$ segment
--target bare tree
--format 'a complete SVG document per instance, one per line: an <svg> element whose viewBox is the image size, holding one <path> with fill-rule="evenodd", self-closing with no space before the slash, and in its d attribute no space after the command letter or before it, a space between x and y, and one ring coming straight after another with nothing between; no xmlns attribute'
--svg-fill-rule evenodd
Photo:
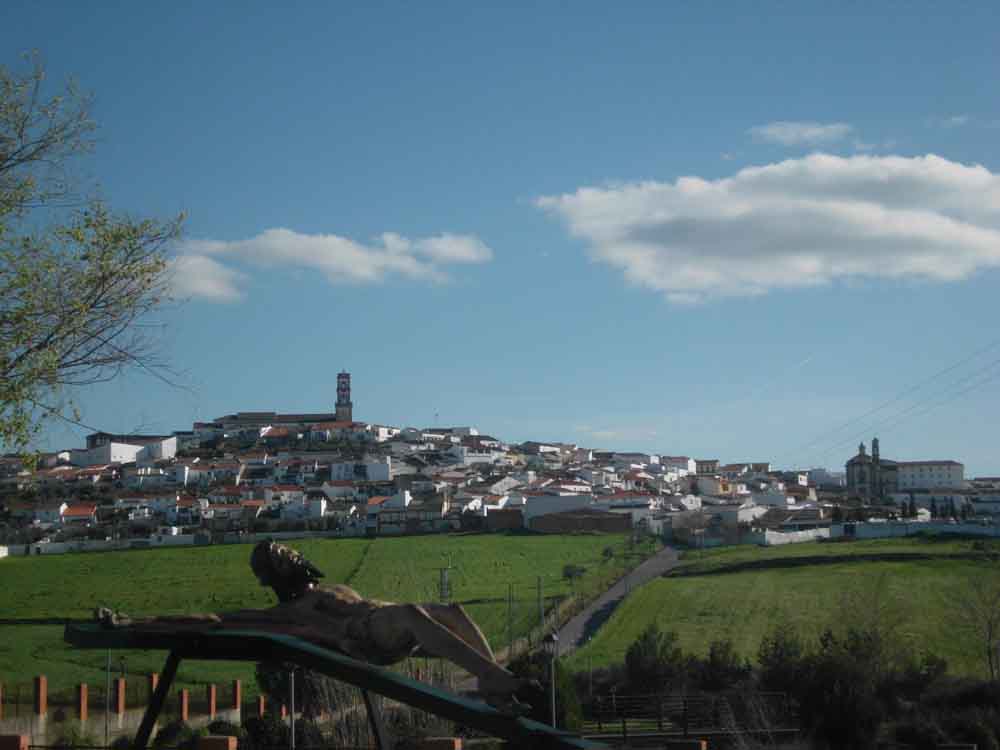
<svg viewBox="0 0 1000 750"><path fill-rule="evenodd" d="M35 56L28 56L29 69L15 74L0 65L0 446L23 451L46 418L79 419L67 397L67 389L111 380L131 366L167 380L171 371L159 357L149 315L168 299L167 243L178 235L181 217L167 222L116 216L99 200L88 200L78 193L70 172L71 159L90 150L95 126L89 115L90 98L80 93L72 82L54 96L44 94L45 72Z"/></svg>
<svg viewBox="0 0 1000 750"><path fill-rule="evenodd" d="M995 563L988 563L967 577L963 584L953 593L952 603L957 619L966 632L977 641L977 649L984 659L990 680L996 680L1000 675L1000 570Z"/></svg>

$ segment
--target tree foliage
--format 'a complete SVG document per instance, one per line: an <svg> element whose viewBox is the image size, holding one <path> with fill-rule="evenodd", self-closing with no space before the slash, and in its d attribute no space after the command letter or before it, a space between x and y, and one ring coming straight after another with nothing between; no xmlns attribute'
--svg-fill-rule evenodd
<svg viewBox="0 0 1000 750"><path fill-rule="evenodd" d="M23 451L46 418L76 418L69 397L72 388L110 380L133 366L167 379L169 371L158 357L149 317L168 297L167 243L178 235L181 217L167 222L116 215L101 201L80 196L71 173L72 159L92 149L95 126L89 114L91 100L70 81L63 92L50 96L45 91L45 71L36 57L29 57L27 70L15 73L0 65L0 444L11 450Z"/></svg>
<svg viewBox="0 0 1000 750"><path fill-rule="evenodd" d="M686 666L682 651L677 642L677 635L672 631L661 631L656 623L651 623L629 647L626 652L625 659L626 671L629 684L639 692L661 691L667 689L684 677Z"/></svg>

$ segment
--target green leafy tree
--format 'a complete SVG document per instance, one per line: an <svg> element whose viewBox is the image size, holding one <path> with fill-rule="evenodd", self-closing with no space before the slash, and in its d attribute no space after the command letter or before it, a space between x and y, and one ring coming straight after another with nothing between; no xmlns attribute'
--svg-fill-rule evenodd
<svg viewBox="0 0 1000 750"><path fill-rule="evenodd" d="M115 215L103 202L80 195L70 169L74 158L92 149L95 126L89 115L90 99L69 82L61 93L47 95L44 70L36 57L29 56L27 70L15 73L0 65L0 444L7 450L24 451L47 418L79 419L72 405L72 388L111 380L127 368L136 367L168 381L173 374L159 358L149 316L167 300L169 279L166 245L178 235L181 218L165 222Z"/></svg>
<svg viewBox="0 0 1000 750"><path fill-rule="evenodd" d="M664 690L683 677L686 665L682 650L677 643L677 634L672 631L663 632L655 622L650 624L628 648L625 657L627 678L633 692L650 692Z"/></svg>

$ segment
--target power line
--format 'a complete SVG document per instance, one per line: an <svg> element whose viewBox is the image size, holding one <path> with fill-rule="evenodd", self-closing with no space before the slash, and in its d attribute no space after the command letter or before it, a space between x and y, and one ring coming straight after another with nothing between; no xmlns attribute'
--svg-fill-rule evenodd
<svg viewBox="0 0 1000 750"><path fill-rule="evenodd" d="M951 402L972 391L987 384L1000 376L1000 372L989 372L1000 364L1000 358L993 361L985 367L953 382L941 391L936 392L938 397L944 395L943 399L934 403L920 411L914 411L927 403L930 399L919 401L886 420L870 426L865 431L857 433L851 437L828 448L823 455L824 458L836 449L852 442L870 431L874 432L890 430L909 419L925 415L937 408ZM981 378L968 386L957 391L951 391L955 386L959 386L977 377Z"/></svg>
<svg viewBox="0 0 1000 750"><path fill-rule="evenodd" d="M810 441L793 450L797 453L803 451L815 445L825 443L829 437L836 434L901 401L911 394L921 389L926 385L955 370L978 357L982 354L1000 345L1000 338L926 378L906 388L891 398L866 412L847 421L834 428L825 431ZM833 448L826 450L825 456Z"/></svg>

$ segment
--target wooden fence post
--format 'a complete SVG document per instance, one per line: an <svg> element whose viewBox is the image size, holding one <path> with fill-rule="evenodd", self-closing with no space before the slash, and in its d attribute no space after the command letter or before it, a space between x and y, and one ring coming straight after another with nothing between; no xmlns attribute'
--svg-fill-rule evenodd
<svg viewBox="0 0 1000 750"><path fill-rule="evenodd" d="M47 678L43 675L39 675L34 678L34 713L38 716L45 716L47 713Z"/></svg>
<svg viewBox="0 0 1000 750"><path fill-rule="evenodd" d="M206 688L206 698L209 718L214 719L216 715L217 701L217 688L215 684L209 684Z"/></svg>
<svg viewBox="0 0 1000 750"><path fill-rule="evenodd" d="M125 678L119 677L114 679L114 699L113 712L119 715L124 715L126 708L126 682Z"/></svg>
<svg viewBox="0 0 1000 750"><path fill-rule="evenodd" d="M189 719L189 692L186 688L179 691L179 701L180 705L179 708L180 720L186 723Z"/></svg>
<svg viewBox="0 0 1000 750"><path fill-rule="evenodd" d="M240 709L242 704L242 695L241 682L238 678L232 681L232 703L231 707L234 711Z"/></svg>
<svg viewBox="0 0 1000 750"><path fill-rule="evenodd" d="M81 683L77 686L76 697L76 711L78 718L82 723L88 720L88 685L85 683Z"/></svg>

